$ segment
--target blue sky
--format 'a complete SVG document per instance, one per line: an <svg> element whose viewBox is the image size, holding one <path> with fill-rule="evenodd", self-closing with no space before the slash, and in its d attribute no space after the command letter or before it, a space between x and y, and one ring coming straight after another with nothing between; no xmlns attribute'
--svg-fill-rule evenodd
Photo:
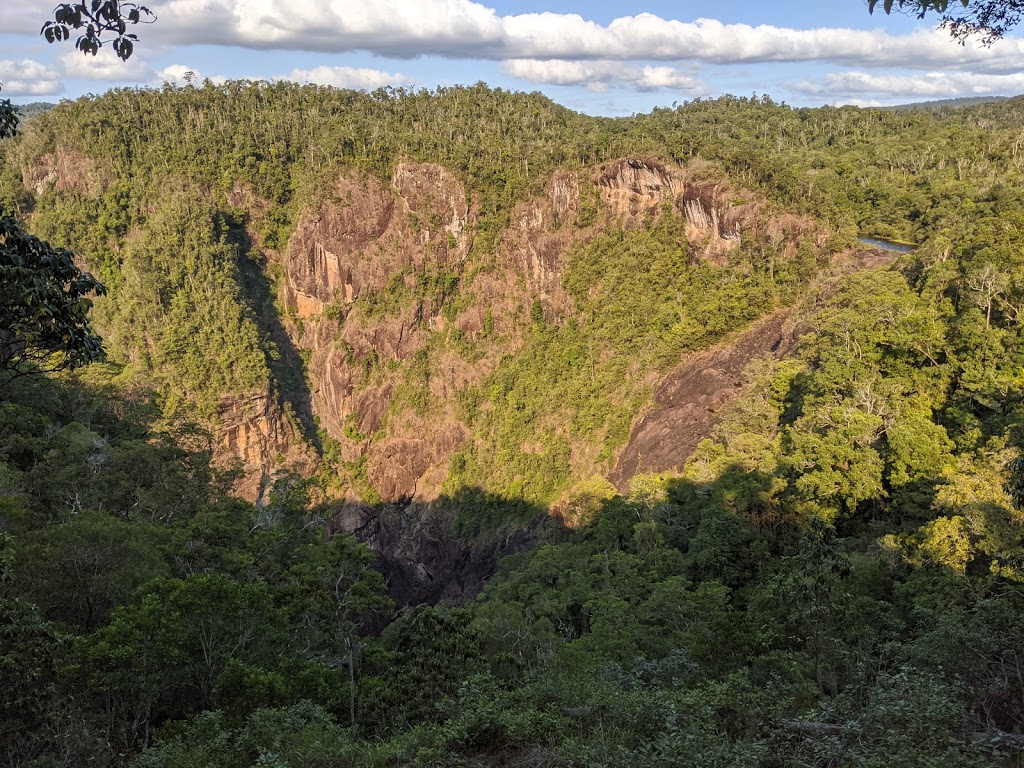
<svg viewBox="0 0 1024 768"><path fill-rule="evenodd" d="M53 0L0 0L0 77L4 94L17 102L71 98L120 86L158 86L163 82L181 83L187 71L201 78L280 79L371 89L388 84L422 88L481 81L508 89L543 92L559 103L591 114L626 115L699 97L759 93L795 105L900 103L953 97L1024 94L1024 38L1014 36L987 49L975 44L959 46L931 24L905 15L868 14L865 0L677 2L642 0L631 4L603 2L427 0L159 0L147 3L160 17L154 25L139 27L140 44L130 62L121 63L106 48L95 59L76 52L70 43L48 46L37 32L53 6Z"/></svg>

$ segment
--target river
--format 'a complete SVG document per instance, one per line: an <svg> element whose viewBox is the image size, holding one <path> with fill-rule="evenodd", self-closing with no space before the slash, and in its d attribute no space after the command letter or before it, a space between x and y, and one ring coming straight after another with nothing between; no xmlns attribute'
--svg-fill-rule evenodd
<svg viewBox="0 0 1024 768"><path fill-rule="evenodd" d="M859 237L856 241L860 244L895 252L902 253L908 253L916 249L917 246L904 243L895 242L881 238L863 237Z"/></svg>

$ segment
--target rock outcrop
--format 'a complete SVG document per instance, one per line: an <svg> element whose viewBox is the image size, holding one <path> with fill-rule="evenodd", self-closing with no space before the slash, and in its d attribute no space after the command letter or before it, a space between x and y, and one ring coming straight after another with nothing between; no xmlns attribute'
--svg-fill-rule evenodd
<svg viewBox="0 0 1024 768"><path fill-rule="evenodd" d="M579 232L575 231L573 223L579 211L580 199L580 183L577 175L565 170L556 173L548 183L543 196L518 205L513 212L511 226L503 238L502 249L526 278L530 286L536 293L553 297L562 293L562 258L566 250L581 239Z"/></svg>
<svg viewBox="0 0 1024 768"><path fill-rule="evenodd" d="M780 359L793 351L800 337L808 330L799 318L799 307L787 307L775 312L709 349L688 355L665 377L655 393L654 407L634 424L629 440L608 478L621 492L627 492L630 480L637 474L680 471L700 442L711 435L714 427L720 422L722 410L742 392L744 368L756 358L770 355ZM819 305L834 293L838 280L845 275L865 269L883 268L892 264L897 254L876 249L850 249L837 255L823 276L813 302Z"/></svg>
<svg viewBox="0 0 1024 768"><path fill-rule="evenodd" d="M477 543L459 540L452 533L452 522L447 515L425 506L415 505L391 509L382 512L352 502L338 508L333 518L332 531L353 535L378 554L377 566L383 573L390 595L400 607L422 603L455 602L469 600L476 596L496 570L499 558L524 550L536 540L537 532L545 523L544 517L538 517L523 529L494 541Z"/></svg>
<svg viewBox="0 0 1024 768"><path fill-rule="evenodd" d="M429 265L455 266L464 260L470 244L467 228L470 212L464 185L443 167L431 164L401 164L396 167L390 185L373 176L345 175L323 203L302 213L285 255L286 302L302 319L318 316L328 305L347 306L360 296L385 289L393 278L405 270L421 271Z"/></svg>
<svg viewBox="0 0 1024 768"><path fill-rule="evenodd" d="M723 262L745 234L750 240L766 237L778 251L781 258L791 257L800 239L814 231L814 222L807 217L791 215L769 215L763 200L752 192L736 188L708 178L707 171L702 165L679 167L649 157L634 157L600 165L594 178L605 207L625 229L637 228L668 210L685 218L691 258Z"/></svg>
<svg viewBox="0 0 1024 768"><path fill-rule="evenodd" d="M720 419L719 410L739 394L743 381L743 370L753 359L765 355L782 356L792 349L796 337L790 321L792 309L787 307L762 319L740 334L702 352L691 354L663 380L654 397L654 409L634 425L629 441L608 479L622 492L628 491L628 483L635 475L650 472L679 471L701 441L709 436Z"/></svg>
<svg viewBox="0 0 1024 768"><path fill-rule="evenodd" d="M33 162L22 168L22 177L24 186L39 195L51 188L59 192L77 192L89 197L97 197L103 194L113 181L112 174L104 169L98 162L84 154L71 151L63 147L58 147L52 152L41 155Z"/></svg>
<svg viewBox="0 0 1024 768"><path fill-rule="evenodd" d="M242 497L255 500L276 476L290 472L305 475L315 471L316 456L284 414L273 393L269 391L244 397L227 395L220 402L214 446L214 462L220 466L240 469L240 476L232 489Z"/></svg>
<svg viewBox="0 0 1024 768"><path fill-rule="evenodd" d="M504 356L515 353L529 331L531 309L538 300L547 321L557 323L573 315L574 306L562 283L570 252L604 231L645 227L662 215L684 218L690 258L721 260L745 237L765 239L782 259L792 255L801 239L814 234L813 222L794 216L767 216L765 203L751 193L716 182L703 166L682 167L639 155L603 164L588 174L562 170L553 174L538 197L521 202L512 210L508 227L498 237L489 261L464 269L479 218L461 180L446 168L430 163L399 163L388 180L359 173L344 174L319 203L303 211L285 250L267 256L280 262L284 323L295 349L305 357L310 417L335 443L334 449L344 462L365 468L365 478L386 503L429 502L441 489L450 459L469 435L458 414L457 393L487 378ZM501 340L501 345L484 345L473 363L427 348L431 332L451 326L472 341L485 330ZM420 395L431 402L431 417L426 420L391 406L414 364L428 367ZM645 463L635 451L657 438L657 430L625 453L615 476L624 478ZM245 190L233 189L229 201L262 216L266 211ZM473 297L454 313L445 310L449 287L460 295ZM256 466L239 440L231 439L245 466ZM700 408L718 406L714 398L675 419L693 419ZM267 431L265 422L255 421L248 430L254 434Z"/></svg>
<svg viewBox="0 0 1024 768"><path fill-rule="evenodd" d="M394 392L394 379L383 375L383 370L403 365L425 346L429 333L447 322L440 314L445 295L416 298L420 280L440 276L441 289L446 275L458 275L471 245L470 228L473 213L463 185L450 171L436 164L398 164L389 183L370 176L344 175L324 203L303 212L283 257L285 306L292 314L295 345L307 352L312 408L324 431L339 444L344 460L354 462L366 456L369 479L386 502L399 502L416 496L421 477L435 466L444 465L463 439L464 431L449 424L429 432L389 433L373 443L369 438L378 432ZM355 306L359 298L373 295L374 304Z"/></svg>
<svg viewBox="0 0 1024 768"><path fill-rule="evenodd" d="M367 472L372 485L384 499L391 503L406 503L417 497L418 485L431 467L446 467L449 459L465 438L465 432L461 425L453 425L434 430L422 437L394 437L372 446L369 451Z"/></svg>

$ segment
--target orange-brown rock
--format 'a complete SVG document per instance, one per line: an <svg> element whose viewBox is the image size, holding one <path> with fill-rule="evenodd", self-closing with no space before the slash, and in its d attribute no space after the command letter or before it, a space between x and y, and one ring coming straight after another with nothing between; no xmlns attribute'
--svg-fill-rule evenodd
<svg viewBox="0 0 1024 768"><path fill-rule="evenodd" d="M580 182L575 174L565 171L556 172L548 183L542 197L518 205L513 212L511 226L503 238L502 247L528 281L535 292L551 296L561 295L562 290L562 256L580 237L580 233L574 231L573 222L579 210L580 196Z"/></svg>
<svg viewBox="0 0 1024 768"><path fill-rule="evenodd" d="M467 228L470 212L463 184L448 171L437 164L398 164L390 184L372 176L343 176L327 199L302 213L285 255L286 302L302 318L315 317L329 304L348 305L364 293L383 290L393 276L407 268L420 271L428 264L456 265L464 259L470 245Z"/></svg>
<svg viewBox="0 0 1024 768"><path fill-rule="evenodd" d="M471 243L467 227L472 215L464 186L450 171L438 165L406 163L396 166L389 185L376 177L348 175L341 178L332 194L319 205L303 212L285 255L285 302L303 322L302 332L296 334L296 345L311 352L308 370L312 386L313 409L327 433L346 444L348 453L365 450L365 444L345 440L349 426L366 436L375 432L391 398L392 384L372 381L375 367L408 359L424 346L430 330L440 322L439 309L431 299L400 304L395 312L351 312L350 307L362 294L382 292L394 280L404 281L411 292L416 286L417 274L425 269L458 269L465 258Z"/></svg>
<svg viewBox="0 0 1024 768"><path fill-rule="evenodd" d="M224 467L236 466L241 472L233 490L244 498L255 500L273 477L285 472L311 473L316 467L316 457L284 415L272 391L243 397L231 396L223 398L220 404L214 447L214 463Z"/></svg>
<svg viewBox="0 0 1024 768"><path fill-rule="evenodd" d="M449 425L422 437L405 437L393 438L379 444L374 444L369 451L367 468L369 479L384 501L388 503L401 503L410 501L417 496L419 482L431 467L446 466L451 456L465 440L465 433L461 425Z"/></svg>
<svg viewBox="0 0 1024 768"><path fill-rule="evenodd" d="M764 355L780 356L791 348L793 339L792 329L786 329L792 310L787 307L755 323L742 333L710 349L690 355L664 379L655 394L655 408L635 424L629 440L609 478L622 491L627 491L629 480L638 473L679 471L701 441L710 435L712 428L720 419L719 410L739 393L745 367L755 358Z"/></svg>
<svg viewBox="0 0 1024 768"><path fill-rule="evenodd" d="M647 157L634 157L603 164L587 176L564 170L554 173L538 197L517 204L490 257L467 273L462 270L472 242L476 212L463 184L451 170L431 163L400 163L388 179L353 172L343 175L321 201L300 213L297 228L280 258L284 276L281 298L293 319L285 322L295 346L306 355L310 407L321 428L338 443L341 458L351 463L366 458L369 481L386 501L429 500L443 484L449 459L467 435L457 416L456 393L487 378L505 355L515 354L530 326L530 307L539 299L546 318L555 323L573 314L573 303L561 285L569 251L607 229L642 227L663 214L683 216L691 257L721 259L746 235L768 238L782 259L793 254L800 239L812 231L810 223L798 217L768 217L766 204L753 195L713 180L703 166L682 167ZM398 413L392 404L396 381L426 347L431 333L450 324L473 340L486 328L501 344L481 345L481 356L470 365L456 355L431 351L429 389L431 420L428 424ZM460 293L474 297L454 318L442 314L444 297L422 291L423 276L452 275L461 278ZM245 208L259 205L245 189L235 188L227 202ZM595 460L581 454L579 462L591 468ZM597 215L580 214L596 205Z"/></svg>
<svg viewBox="0 0 1024 768"><path fill-rule="evenodd" d="M798 307L780 309L709 349L688 355L662 380L655 393L654 408L634 424L629 440L608 478L621 491L627 491L630 480L637 474L680 471L701 441L711 435L714 427L719 423L723 409L741 393L744 368L756 358L767 356L780 358L793 350L798 339L808 330L797 318ZM865 269L883 268L893 263L897 254L876 249L849 249L836 255L822 277L817 294L811 302L819 304L833 294L841 277Z"/></svg>
<svg viewBox="0 0 1024 768"><path fill-rule="evenodd" d="M52 186L58 192L75 191L90 197L99 197L113 181L113 175L90 157L58 146L54 152L41 155L34 162L22 168L22 177L24 186L34 191L38 196Z"/></svg>

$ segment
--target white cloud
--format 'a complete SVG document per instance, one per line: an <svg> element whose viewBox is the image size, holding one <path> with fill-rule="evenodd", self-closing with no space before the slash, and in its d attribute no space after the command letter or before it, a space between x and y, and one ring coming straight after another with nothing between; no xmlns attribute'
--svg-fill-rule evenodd
<svg viewBox="0 0 1024 768"><path fill-rule="evenodd" d="M673 68L665 66L644 66L640 77L635 80L636 87L640 90L655 90L664 88L686 92L692 95L698 95L703 92L703 86L697 79L692 76Z"/></svg>
<svg viewBox="0 0 1024 768"><path fill-rule="evenodd" d="M376 0L372 3L337 0L169 0L160 8L160 22L144 31L154 39L173 44L205 43L238 45L254 48L318 51L335 53L362 50L397 58L437 55L455 58L520 59L698 61L719 64L826 61L850 65L928 69L972 68L995 72L1014 72L1024 68L1024 39L1007 38L988 49L974 44L959 47L940 30L922 30L906 35L891 35L884 31L832 28L796 29L764 25L726 24L712 19L672 20L645 13L617 18L605 26L576 14L540 13L500 16L493 8L468 0Z"/></svg>
<svg viewBox="0 0 1024 768"><path fill-rule="evenodd" d="M431 54L459 57L485 46L499 46L504 36L502 24L494 9L465 0L377 0L368 3L343 0L170 0L161 6L160 20L151 30L164 41L177 44L195 43L232 44L256 48L338 52L365 49L400 58Z"/></svg>
<svg viewBox="0 0 1024 768"><path fill-rule="evenodd" d="M153 83L157 85L168 83L182 88L190 82L199 88L206 79L217 85L227 82L228 78L221 75L206 76L196 68L181 64L173 64L164 68L157 73Z"/></svg>
<svg viewBox="0 0 1024 768"><path fill-rule="evenodd" d="M154 81L157 75L143 57L137 53L127 61L120 60L110 46L105 46L95 55L82 53L72 48L66 50L58 57L67 77L79 79L117 81L130 81L145 83Z"/></svg>
<svg viewBox="0 0 1024 768"><path fill-rule="evenodd" d="M294 69L287 75L274 79L289 80L301 83L312 83L342 88L372 90L385 86L409 84L413 81L402 73L389 73L381 70L340 66L321 66L308 70Z"/></svg>
<svg viewBox="0 0 1024 768"><path fill-rule="evenodd" d="M264 49L334 53L361 51L404 60L429 55L472 61L482 59L500 62L506 74L536 83L585 87L596 92L625 88L641 91L673 90L690 96L707 92L693 73L697 65L751 65L768 62L825 63L862 70L829 75L820 80L795 84L794 90L828 99L956 95L1022 92L1018 74L1024 71L1024 38L1011 37L990 47L955 45L944 31L925 29L902 35L876 30L827 28L797 29L767 25L727 24L713 19L675 20L640 12L600 23L577 14L546 12L503 15L486 3L465 0L165 0L156 9L160 19L153 25L138 27L140 53L121 63L107 46L95 59L76 52L68 42L53 51L69 78L122 82L182 84L187 67L176 63L157 71L142 57L168 54L170 46L205 44ZM277 78L365 89L412 82L402 72L335 66L291 70ZM38 37L39 26L48 14L38 0L0 0L0 31ZM30 77L0 69L5 95L60 93L59 73L33 62L44 73ZM701 74L712 84L724 72L705 66ZM290 62L269 70L279 72L294 65ZM387 66L409 72L403 63Z"/></svg>
<svg viewBox="0 0 1024 768"><path fill-rule="evenodd" d="M0 83L3 87L0 97L53 95L63 92L63 86L58 72L38 62L26 59L16 61L10 60L0 60Z"/></svg>
<svg viewBox="0 0 1024 768"><path fill-rule="evenodd" d="M804 93L836 99L849 99L860 103L865 95L888 97L907 97L937 99L991 95L1013 95L1024 93L1024 73L1006 75L938 72L907 74L894 74L871 72L853 71L827 74L822 81L806 81L790 85L793 89Z"/></svg>
<svg viewBox="0 0 1024 768"><path fill-rule="evenodd" d="M622 85L641 91L651 91L664 88L679 91L694 96L702 94L704 90L702 83L690 74L668 66L638 66L616 61L592 61L513 59L503 62L502 69L506 74L535 83L569 86L584 86L595 92L603 92L613 85Z"/></svg>
<svg viewBox="0 0 1024 768"><path fill-rule="evenodd" d="M183 87L190 81L198 85L202 83L204 79L204 75L195 68L180 64L173 64L164 68L157 73L157 79L162 83L166 82L176 86Z"/></svg>

